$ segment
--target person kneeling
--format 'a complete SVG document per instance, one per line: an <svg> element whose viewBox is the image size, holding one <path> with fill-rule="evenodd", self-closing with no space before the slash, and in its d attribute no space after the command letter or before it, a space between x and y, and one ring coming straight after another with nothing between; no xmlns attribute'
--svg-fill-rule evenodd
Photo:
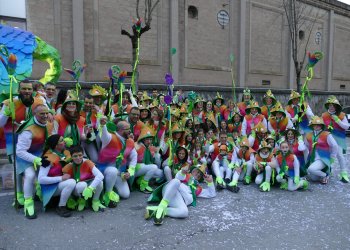
<svg viewBox="0 0 350 250"><path fill-rule="evenodd" d="M77 183L74 191L74 195L78 197L78 211L83 211L86 205L86 200L92 197L92 207L95 212L103 211L105 207L100 202L99 198L103 188L103 182L104 176L97 168L93 162L89 160L83 159L83 149L79 144L70 148L70 151L72 159L72 163L67 164L62 171L65 174L69 174Z"/></svg>

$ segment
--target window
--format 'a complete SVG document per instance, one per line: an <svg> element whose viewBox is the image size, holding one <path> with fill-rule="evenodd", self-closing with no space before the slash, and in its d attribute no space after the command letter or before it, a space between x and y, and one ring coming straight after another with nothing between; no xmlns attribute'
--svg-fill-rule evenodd
<svg viewBox="0 0 350 250"><path fill-rule="evenodd" d="M198 11L197 7L196 7L192 5L191 4L188 8L188 17L194 19L198 19Z"/></svg>

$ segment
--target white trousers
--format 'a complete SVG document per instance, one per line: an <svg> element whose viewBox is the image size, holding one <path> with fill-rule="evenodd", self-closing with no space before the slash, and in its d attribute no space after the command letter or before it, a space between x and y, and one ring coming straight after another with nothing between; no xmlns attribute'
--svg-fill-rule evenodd
<svg viewBox="0 0 350 250"><path fill-rule="evenodd" d="M76 185L76 181L73 179L70 179L63 181L58 184L58 187L55 192L53 196L60 196L59 206L66 206L67 201L73 192Z"/></svg>
<svg viewBox="0 0 350 250"><path fill-rule="evenodd" d="M269 182L270 184L271 178L272 168L268 165L267 164L264 171L265 173L265 182ZM256 184L259 185L264 181L264 173L261 173L257 175L255 181Z"/></svg>
<svg viewBox="0 0 350 250"><path fill-rule="evenodd" d="M180 180L176 179L172 179L163 189L162 191L163 195L163 199L169 201L166 214L167 216L175 218L184 218L188 217L188 208L179 190L181 184Z"/></svg>

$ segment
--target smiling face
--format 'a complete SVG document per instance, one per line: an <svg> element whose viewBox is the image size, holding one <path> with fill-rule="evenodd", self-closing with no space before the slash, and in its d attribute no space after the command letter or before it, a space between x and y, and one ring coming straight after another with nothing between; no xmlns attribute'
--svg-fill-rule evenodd
<svg viewBox="0 0 350 250"><path fill-rule="evenodd" d="M199 181L203 178L203 174L196 168L194 168L191 173L195 180Z"/></svg>
<svg viewBox="0 0 350 250"><path fill-rule="evenodd" d="M52 84L46 84L45 86L45 90L47 98L51 99L52 98L55 96L56 90L56 86Z"/></svg>
<svg viewBox="0 0 350 250"><path fill-rule="evenodd" d="M331 113L335 113L336 111L335 105L333 104L329 104L328 107L328 111Z"/></svg>
<svg viewBox="0 0 350 250"><path fill-rule="evenodd" d="M246 103L250 101L251 97L251 95L249 94L244 94L244 102L246 102Z"/></svg>
<svg viewBox="0 0 350 250"><path fill-rule="evenodd" d="M289 147L287 142L282 142L280 145L280 150L283 151L281 152L285 154L286 153L289 151Z"/></svg>
<svg viewBox="0 0 350 250"><path fill-rule="evenodd" d="M48 118L49 112L47 107L43 105L38 106L35 110L35 117L39 123L44 124L46 124L48 120Z"/></svg>
<svg viewBox="0 0 350 250"><path fill-rule="evenodd" d="M78 165L82 163L83 159L83 152L76 152L72 154L72 159L74 163Z"/></svg>
<svg viewBox="0 0 350 250"><path fill-rule="evenodd" d="M93 98L85 98L84 101L84 111L87 112L91 112L92 108L93 108L94 102Z"/></svg>
<svg viewBox="0 0 350 250"><path fill-rule="evenodd" d="M68 102L66 105L66 110L69 112L75 112L77 111L77 107L75 102Z"/></svg>
<svg viewBox="0 0 350 250"><path fill-rule="evenodd" d="M147 137L149 138L145 138L143 141L144 145L147 147L149 147L151 144L153 140L152 141L152 137Z"/></svg>
<svg viewBox="0 0 350 250"><path fill-rule="evenodd" d="M212 111L212 102L208 101L210 102L207 102L206 107L207 111Z"/></svg>
<svg viewBox="0 0 350 250"><path fill-rule="evenodd" d="M251 108L250 112L253 116L254 115L258 113L258 109L256 108Z"/></svg>
<svg viewBox="0 0 350 250"><path fill-rule="evenodd" d="M180 160L184 160L186 155L185 149L180 149L177 154L177 156L179 159Z"/></svg>
<svg viewBox="0 0 350 250"><path fill-rule="evenodd" d="M287 139L290 140L294 140L295 138L294 132L290 130L287 132Z"/></svg>

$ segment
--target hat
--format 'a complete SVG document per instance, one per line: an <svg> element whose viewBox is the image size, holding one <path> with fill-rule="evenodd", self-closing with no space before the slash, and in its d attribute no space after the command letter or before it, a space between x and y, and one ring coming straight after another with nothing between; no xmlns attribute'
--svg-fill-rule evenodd
<svg viewBox="0 0 350 250"><path fill-rule="evenodd" d="M293 127L289 127L291 128L286 128L283 134L285 136L287 136L288 131L292 131L296 136L299 136L300 135L299 130L298 130Z"/></svg>
<svg viewBox="0 0 350 250"><path fill-rule="evenodd" d="M177 123L173 123L175 124L172 126L172 133L181 132L182 133L186 131Z"/></svg>
<svg viewBox="0 0 350 250"><path fill-rule="evenodd" d="M158 100L154 99L156 100L153 100L151 104L150 104L148 108L151 109L156 108L157 107L158 109L159 104Z"/></svg>
<svg viewBox="0 0 350 250"><path fill-rule="evenodd" d="M241 117L241 121L243 121L243 117L244 118L242 114L240 112L239 108L236 106L233 110L232 121L233 123L233 117L237 114Z"/></svg>
<svg viewBox="0 0 350 250"><path fill-rule="evenodd" d="M292 91L289 98L288 104L291 105L292 104L292 100L298 98L300 98L300 94L297 92L293 90Z"/></svg>
<svg viewBox="0 0 350 250"><path fill-rule="evenodd" d="M263 97L263 102L265 106L266 104L266 98L270 98L273 100L272 103L273 106L276 102L277 101L271 90L268 90L264 96Z"/></svg>
<svg viewBox="0 0 350 250"><path fill-rule="evenodd" d="M271 147L266 141L262 141L260 145L259 144L258 154L262 149L267 148L270 150L271 150Z"/></svg>
<svg viewBox="0 0 350 250"><path fill-rule="evenodd" d="M206 164L201 164L196 165L193 165L191 169L191 172L195 169L199 170L202 175L205 175L206 174L206 170L207 168Z"/></svg>
<svg viewBox="0 0 350 250"><path fill-rule="evenodd" d="M322 118L318 116L313 116L310 122L309 123L309 127L312 127L314 125L321 125L324 129L325 125L324 122Z"/></svg>
<svg viewBox="0 0 350 250"><path fill-rule="evenodd" d="M208 120L212 122L215 127L215 128L219 128L218 127L217 121L213 112L209 113L207 113L206 116L206 120Z"/></svg>
<svg viewBox="0 0 350 250"><path fill-rule="evenodd" d="M153 129L147 126L143 126L141 130L140 136L138 138L138 142L144 139L149 138L153 138L155 135L155 133Z"/></svg>
<svg viewBox="0 0 350 250"><path fill-rule="evenodd" d="M249 102L249 104L245 110L247 114L250 114L250 110L253 108L257 108L259 113L261 113L261 107L260 109L259 105L257 101L253 101L253 100Z"/></svg>
<svg viewBox="0 0 350 250"><path fill-rule="evenodd" d="M59 134L55 134L50 136L46 139L46 145L51 149L55 149L55 148L57 145L61 136Z"/></svg>
<svg viewBox="0 0 350 250"><path fill-rule="evenodd" d="M224 101L224 98L222 97L223 96L218 93L220 92L217 92L216 96L213 100L213 102L214 106L217 100L221 100L223 105Z"/></svg>
<svg viewBox="0 0 350 250"><path fill-rule="evenodd" d="M89 90L89 94L94 97L95 96L100 96L105 97L107 96L107 92L104 88L99 85L96 84L91 87L93 88Z"/></svg>
<svg viewBox="0 0 350 250"><path fill-rule="evenodd" d="M205 102L203 98L199 96L198 95L194 102L194 104L198 103L199 102Z"/></svg>
<svg viewBox="0 0 350 250"><path fill-rule="evenodd" d="M142 101L151 101L152 99L152 98L148 96L147 91L145 91L143 92Z"/></svg>
<svg viewBox="0 0 350 250"><path fill-rule="evenodd" d="M276 134L274 130L272 133L271 131L270 135L269 133L265 140L267 141L267 140L271 139L275 141L276 141Z"/></svg>
<svg viewBox="0 0 350 250"><path fill-rule="evenodd" d="M257 133L267 133L267 129L263 123L261 122L260 122L255 126L254 126L253 130Z"/></svg>
<svg viewBox="0 0 350 250"><path fill-rule="evenodd" d="M276 115L277 112L281 112L285 118L286 116L286 115L285 111L280 102L277 102L273 108L271 109L271 113L273 116L277 116Z"/></svg>
<svg viewBox="0 0 350 250"><path fill-rule="evenodd" d="M251 92L249 88L247 88L243 90L243 95L251 95Z"/></svg>
<svg viewBox="0 0 350 250"><path fill-rule="evenodd" d="M247 137L245 136L243 137L242 138L240 142L239 141L239 146L241 147L245 147L244 146L249 148L249 142Z"/></svg>
<svg viewBox="0 0 350 250"><path fill-rule="evenodd" d="M329 105L329 104L333 104L335 107L337 113L340 113L342 111L342 107L341 105L335 96L331 95L327 100L325 104L325 107L328 111Z"/></svg>
<svg viewBox="0 0 350 250"><path fill-rule="evenodd" d="M78 99L78 97L75 91L76 90L68 90L66 99L63 104L62 106L62 110L64 110L67 104L67 103L71 102L75 102L77 106L77 112L79 113L81 109L82 105L82 104Z"/></svg>

